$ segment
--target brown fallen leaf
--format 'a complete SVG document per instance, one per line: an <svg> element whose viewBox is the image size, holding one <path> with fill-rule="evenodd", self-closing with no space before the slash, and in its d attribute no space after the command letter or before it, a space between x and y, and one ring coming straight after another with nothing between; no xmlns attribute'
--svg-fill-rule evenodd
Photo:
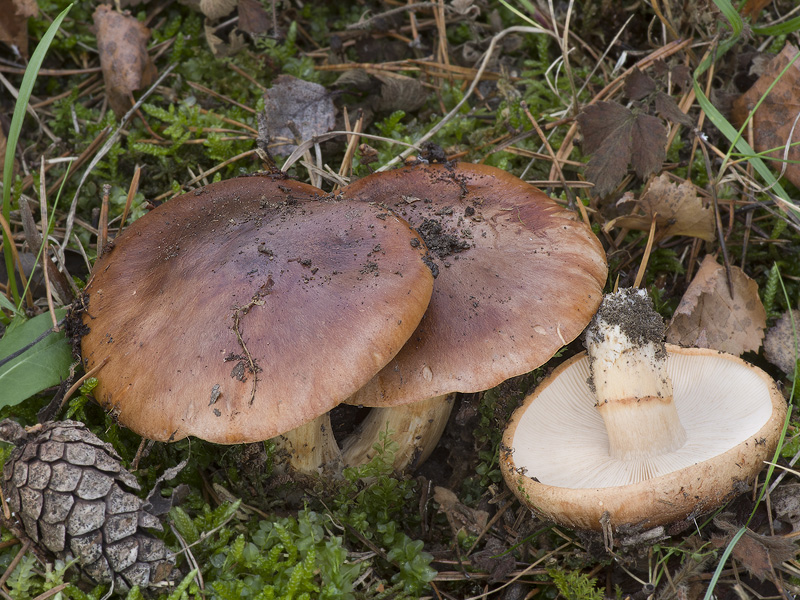
<svg viewBox="0 0 800 600"><path fill-rule="evenodd" d="M783 371L790 375L794 374L798 356L798 341L793 330L792 323L793 317L795 329L800 328L800 310L786 311L771 329L767 331L764 343L764 354L768 361L777 366Z"/></svg>
<svg viewBox="0 0 800 600"><path fill-rule="evenodd" d="M239 0L238 5L238 28L247 33L254 35L264 34L273 29L274 25L263 4L257 0Z"/></svg>
<svg viewBox="0 0 800 600"><path fill-rule="evenodd" d="M638 205L645 214L634 214L617 218L608 225L649 231L654 215L656 216L656 239L660 240L675 235L680 235L700 238L709 241L713 241L715 232L714 214L710 207L704 207L701 200L697 195L691 182L685 181L679 185L672 183L665 173L652 181L646 192L638 201Z"/></svg>
<svg viewBox="0 0 800 600"><path fill-rule="evenodd" d="M615 102L599 102L585 108L577 118L583 139L582 147L584 152L592 155L585 171L587 179L595 185L593 192L600 196L604 196L611 192L622 180L626 174L629 162L640 179L645 178L660 168L666 156L665 149L667 137L666 129L658 118L644 113L639 110L633 111Z"/></svg>
<svg viewBox="0 0 800 600"><path fill-rule="evenodd" d="M210 25L207 19L204 26L204 31L207 42L214 56L220 58L232 56L246 46L246 42L244 36L236 31L236 29L232 30L228 35L227 41L216 35L216 27Z"/></svg>
<svg viewBox="0 0 800 600"><path fill-rule="evenodd" d="M269 147L272 153L278 155L288 155L296 148L295 139L307 140L332 130L335 124L335 109L331 95L323 86L284 74L277 77L269 91L265 95L264 119L259 119L259 140L274 143Z"/></svg>
<svg viewBox="0 0 800 600"><path fill-rule="evenodd" d="M131 15L118 13L108 5L99 5L93 15L94 24L97 31L97 44L106 91L110 106L118 117L123 116L133 105L133 91L147 87L155 78L157 71L147 51L147 42L150 37L150 30Z"/></svg>
<svg viewBox="0 0 800 600"><path fill-rule="evenodd" d="M445 513L454 535L463 529L470 535L479 535L485 528L488 521L489 515L486 511L473 509L461 503L455 493L448 489L437 485L434 490L434 499L440 506L440 510Z"/></svg>
<svg viewBox="0 0 800 600"><path fill-rule="evenodd" d="M682 298L667 329L667 342L688 347L706 347L737 355L747 351L756 351L760 347L766 325L766 313L758 294L758 284L737 267L731 265L731 276L734 295L731 299L725 269L710 255L706 255L697 273Z"/></svg>
<svg viewBox="0 0 800 600"><path fill-rule="evenodd" d="M227 16L235 9L239 0L179 0L179 3L188 6L193 9L202 13L211 21Z"/></svg>
<svg viewBox="0 0 800 600"><path fill-rule="evenodd" d="M785 145L794 126L794 132L791 141L795 143L800 142L800 127L795 127L795 121L800 109L800 60L799 58L777 82L754 114L752 122L754 149L759 152L774 149L769 156L783 161ZM779 54L769 62L764 72L750 89L734 101L732 116L737 126L741 126L751 111L780 73L797 54L799 50L788 42ZM800 164L786 163L785 177L796 186L800 186ZM789 148L787 157L788 161L800 161L800 146L795 145ZM775 171L780 171L783 166L780 162L773 165Z"/></svg>
<svg viewBox="0 0 800 600"><path fill-rule="evenodd" d="M27 22L29 17L34 17L38 15L38 8L36 0L0 0L0 41L16 49L22 57L28 58L28 41Z"/></svg>
<svg viewBox="0 0 800 600"><path fill-rule="evenodd" d="M761 581L774 574L774 569L786 561L794 559L798 553L798 548L791 539L778 536L762 535L747 529L733 548L731 556L746 568L750 575L757 578ZM714 518L714 522L721 530L728 532L724 535L712 535L711 544L717 548L722 548L727 546L739 527L718 518Z"/></svg>

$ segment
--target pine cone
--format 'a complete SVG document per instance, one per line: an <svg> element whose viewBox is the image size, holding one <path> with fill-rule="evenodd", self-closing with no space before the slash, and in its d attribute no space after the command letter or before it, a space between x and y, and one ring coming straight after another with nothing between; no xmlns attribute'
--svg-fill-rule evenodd
<svg viewBox="0 0 800 600"><path fill-rule="evenodd" d="M140 490L137 479L120 464L120 458L110 444L104 443L78 421L48 422L29 434L13 421L5 420L0 423L0 438L18 445L3 467L2 489L10 507L22 524L24 531L33 542L63 559L77 558L81 570L97 583L113 582L117 588L126 589L131 586L147 587L166 580L173 570L174 562L162 541L145 532L144 528L163 530L159 519L145 510L141 498L126 490Z"/></svg>

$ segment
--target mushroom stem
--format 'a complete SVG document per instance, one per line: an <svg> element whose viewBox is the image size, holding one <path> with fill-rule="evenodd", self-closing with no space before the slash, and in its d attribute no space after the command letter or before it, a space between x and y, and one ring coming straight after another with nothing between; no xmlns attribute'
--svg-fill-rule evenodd
<svg viewBox="0 0 800 600"><path fill-rule="evenodd" d="M382 433L389 431L389 439L397 443L398 447L394 455L393 465L396 471L412 470L426 460L433 450L441 436L449 417L453 404L454 394L446 394L418 402L401 406L373 408L354 433L344 440L342 447L342 454L345 466L356 466L368 463L376 454L375 445L380 442Z"/></svg>
<svg viewBox="0 0 800 600"><path fill-rule="evenodd" d="M341 473L341 468L342 459L340 451L332 433L329 413L326 413L307 423L276 437L272 440L276 447L278 460L277 469L288 469L294 472L310 475L333 473Z"/></svg>
<svg viewBox="0 0 800 600"><path fill-rule="evenodd" d="M664 343L664 324L644 290L628 288L606 296L601 306L586 332L586 347L590 362L590 381L597 400L597 407L604 421L608 435L611 456L624 460L653 456L676 450L686 442L686 432L680 421L673 399L672 382L666 370L667 355Z"/></svg>

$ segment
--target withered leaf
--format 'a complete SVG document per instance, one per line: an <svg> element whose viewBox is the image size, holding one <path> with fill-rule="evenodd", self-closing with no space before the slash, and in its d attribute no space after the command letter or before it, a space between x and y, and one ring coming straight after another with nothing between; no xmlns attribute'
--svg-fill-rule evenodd
<svg viewBox="0 0 800 600"><path fill-rule="evenodd" d="M770 576L774 568L786 561L794 559L798 553L798 549L791 538L758 534L748 528L732 549L732 557L748 570L750 575L757 578L761 581ZM718 518L714 520L715 524L728 533L724 535L713 535L711 541L713 546L719 548L726 547L739 528Z"/></svg>
<svg viewBox="0 0 800 600"><path fill-rule="evenodd" d="M654 80L637 68L635 68L625 80L624 91L626 96L633 100L641 100L656 90L656 85Z"/></svg>
<svg viewBox="0 0 800 600"><path fill-rule="evenodd" d="M507 547L496 538L489 536L483 549L470 555L470 561L473 566L490 574L488 582L492 583L504 580L509 573L514 570L516 563L513 554L509 552Z"/></svg>
<svg viewBox="0 0 800 600"><path fill-rule="evenodd" d="M797 60L784 74L765 98L753 116L752 125L755 150L759 152L774 149L768 156L783 160L784 148L794 125L795 118L800 111L800 60ZM732 116L738 127L743 124L749 113L781 72L798 53L798 49L788 42L782 50L767 66L764 72L750 89L734 101ZM790 164L786 164L785 177L796 186L800 186L800 164ZM790 147L787 158L790 161L800 161L800 145ZM800 127L795 127L791 141L795 143L800 142ZM772 166L777 172L783 167L779 162Z"/></svg>
<svg viewBox="0 0 800 600"><path fill-rule="evenodd" d="M694 125L694 121L686 114L681 111L678 105L673 98L664 92L660 91L655 95L655 108L658 114L663 118L675 123L681 124L690 127Z"/></svg>
<svg viewBox="0 0 800 600"><path fill-rule="evenodd" d="M658 118L645 114L638 114L635 120L633 129L632 152L632 165L639 178L644 179L661 167L666 157L667 130Z"/></svg>
<svg viewBox="0 0 800 600"><path fill-rule="evenodd" d="M468 534L475 535L482 533L488 522L489 515L486 511L473 509L461 503L455 493L448 489L437 485L434 490L434 500L440 505L440 509L446 516L454 534L457 534L460 530L464 529Z"/></svg>
<svg viewBox="0 0 800 600"><path fill-rule="evenodd" d="M239 0L238 7L238 28L245 32L255 35L267 33L272 27L271 19L263 5L257 0Z"/></svg>
<svg viewBox="0 0 800 600"><path fill-rule="evenodd" d="M615 102L601 102L587 106L577 118L583 138L583 151L592 155L585 172L587 178L595 185L594 192L600 196L608 195L627 174L627 164L631 164L639 177L644 178L659 169L665 157L666 130L658 118L639 112L635 113L627 108Z"/></svg>
<svg viewBox="0 0 800 600"><path fill-rule="evenodd" d="M785 312L777 322L767 331L764 342L764 353L767 360L789 375L793 375L798 358L797 353L798 342L792 327L792 319L796 328L800 328L800 310L794 310Z"/></svg>
<svg viewBox="0 0 800 600"><path fill-rule="evenodd" d="M211 21L224 17L231 13L237 5L237 0L179 0L179 2L203 13Z"/></svg>
<svg viewBox="0 0 800 600"><path fill-rule="evenodd" d="M277 155L288 155L296 148L295 139L307 140L331 130L335 124L335 108L329 92L322 85L298 79L289 75L279 75L265 97L264 119L259 121L259 138L267 140L270 144L270 151Z"/></svg>
<svg viewBox="0 0 800 600"><path fill-rule="evenodd" d="M637 203L645 214L635 214L621 217L612 222L614 226L643 230L649 230L654 214L656 218L656 239L662 239L675 235L681 235L700 238L709 241L713 241L715 231L714 214L710 207L704 207L702 201L696 194L692 182L684 181L679 185L672 183L666 173L651 181L649 188Z"/></svg>
<svg viewBox="0 0 800 600"><path fill-rule="evenodd" d="M150 31L134 17L117 12L108 5L99 5L92 16L97 32L97 45L109 104L116 115L122 117L133 105L132 92L147 86L152 82L156 74L156 69L148 54L146 44L150 37Z"/></svg>
<svg viewBox="0 0 800 600"><path fill-rule="evenodd" d="M243 35L234 29L229 33L227 41L216 35L216 28L205 21L204 29L206 40L214 56L219 58L232 56L246 46L246 42Z"/></svg>
<svg viewBox="0 0 800 600"><path fill-rule="evenodd" d="M0 41L16 48L22 57L28 57L28 43L27 22L29 17L38 16L38 7L35 0L0 0Z"/></svg>
<svg viewBox="0 0 800 600"><path fill-rule="evenodd" d="M758 294L758 284L737 267L731 265L733 299L730 295L725 269L709 254L704 259L700 268L684 294L667 330L667 342L689 347L706 347L737 355L747 351L756 351L760 347L766 325L766 313Z"/></svg>

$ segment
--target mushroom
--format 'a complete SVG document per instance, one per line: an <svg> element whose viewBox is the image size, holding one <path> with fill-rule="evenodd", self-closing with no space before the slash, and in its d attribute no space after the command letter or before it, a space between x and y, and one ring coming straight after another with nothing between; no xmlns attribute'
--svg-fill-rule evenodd
<svg viewBox="0 0 800 600"><path fill-rule="evenodd" d="M338 448L318 435L325 422L308 425L356 391L395 355L418 324L430 298L434 278L425 261L425 245L403 220L379 207L358 202L323 200L318 189L298 182L272 176L251 176L215 183L173 199L135 222L115 240L114 247L97 261L87 288L88 304L82 318L89 331L80 341L86 370L102 365L94 395L123 424L146 438L170 442L190 435L221 444L262 441L306 425L290 436L288 447L318 452L294 466L307 471L338 455Z"/></svg>
<svg viewBox="0 0 800 600"><path fill-rule="evenodd" d="M373 407L358 431L342 444L346 464L360 464L370 459L381 432L391 430L399 446L394 465L399 469L420 464L435 446L447 421L454 392L479 392L538 367L581 332L600 303L607 272L604 250L590 228L539 190L512 175L491 166L460 163L431 164L419 163L392 171L373 174L343 188L342 197L383 204L408 221L424 239L437 272L431 303L419 326L395 358L346 402Z"/></svg>
<svg viewBox="0 0 800 600"><path fill-rule="evenodd" d="M748 487L777 446L788 407L770 376L735 356L708 349L683 348L663 343L664 324L644 291L626 288L606 297L586 334L587 351L565 362L549 375L515 412L505 432L501 454L502 472L509 487L523 502L551 520L575 529L602 530L605 523L616 529L624 525L656 527L711 511Z"/></svg>

